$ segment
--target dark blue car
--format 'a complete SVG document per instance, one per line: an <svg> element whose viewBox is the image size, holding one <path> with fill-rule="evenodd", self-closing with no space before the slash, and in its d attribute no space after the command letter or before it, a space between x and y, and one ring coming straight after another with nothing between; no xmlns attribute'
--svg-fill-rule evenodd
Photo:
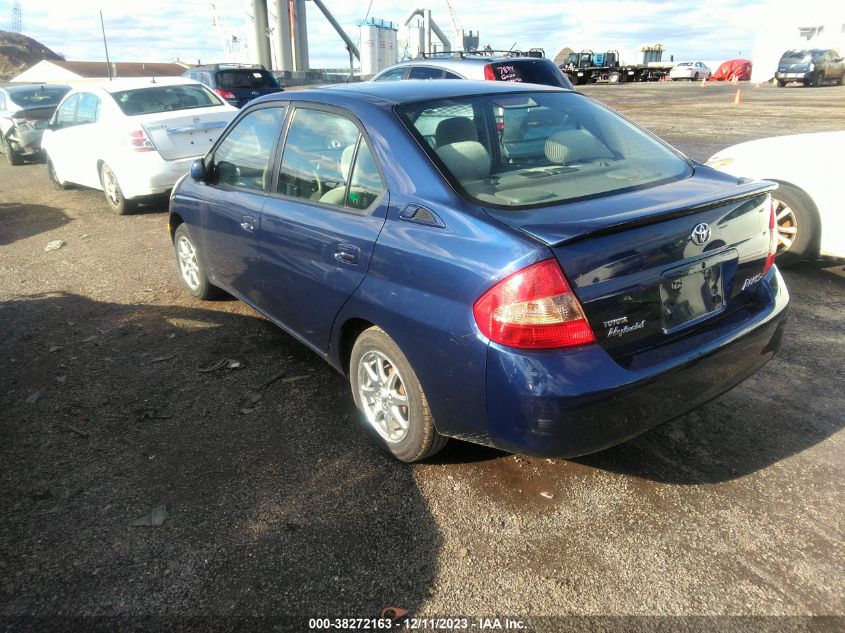
<svg viewBox="0 0 845 633"><path fill-rule="evenodd" d="M209 298L220 288L245 301L348 376L366 427L397 458L410 462L432 455L452 437L520 452L553 456L575 456L609 447L690 410L728 390L763 366L778 349L789 296L774 262L777 241L770 195L774 183L741 181L694 162L609 109L576 92L533 85L445 81L372 83L267 96L248 105L172 192L170 226L183 282L194 297Z"/></svg>

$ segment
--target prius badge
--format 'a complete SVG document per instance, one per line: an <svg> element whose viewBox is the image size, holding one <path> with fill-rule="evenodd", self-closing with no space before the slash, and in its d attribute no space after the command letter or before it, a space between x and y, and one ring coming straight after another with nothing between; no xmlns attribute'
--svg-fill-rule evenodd
<svg viewBox="0 0 845 633"><path fill-rule="evenodd" d="M707 223L700 223L693 228L691 235L691 239L694 244L698 245L702 245L709 241L711 234L711 229Z"/></svg>

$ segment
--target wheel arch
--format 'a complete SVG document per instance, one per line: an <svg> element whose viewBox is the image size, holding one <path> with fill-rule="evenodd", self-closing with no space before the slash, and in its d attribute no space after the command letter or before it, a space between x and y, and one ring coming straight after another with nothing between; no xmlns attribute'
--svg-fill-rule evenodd
<svg viewBox="0 0 845 633"><path fill-rule="evenodd" d="M349 366L353 347L360 334L371 327L378 325L366 319L358 317L350 317L343 322L338 331L337 342L337 358L338 368L344 376L349 377Z"/></svg>
<svg viewBox="0 0 845 633"><path fill-rule="evenodd" d="M811 252L809 254L814 257L819 256L821 244L821 239L823 228L819 211L813 199L805 189L796 183L780 178L765 178L776 183L780 186L785 185L793 189L800 196L806 204L807 211L812 215L817 229L810 243ZM772 196L777 199L777 191L773 191Z"/></svg>

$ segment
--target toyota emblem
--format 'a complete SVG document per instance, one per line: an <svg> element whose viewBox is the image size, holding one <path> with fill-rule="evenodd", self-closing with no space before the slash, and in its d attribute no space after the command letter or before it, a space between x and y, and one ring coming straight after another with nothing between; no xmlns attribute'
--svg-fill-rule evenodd
<svg viewBox="0 0 845 633"><path fill-rule="evenodd" d="M691 239L694 244L698 245L702 245L709 241L711 234L711 229L707 223L700 223L693 228L691 235Z"/></svg>

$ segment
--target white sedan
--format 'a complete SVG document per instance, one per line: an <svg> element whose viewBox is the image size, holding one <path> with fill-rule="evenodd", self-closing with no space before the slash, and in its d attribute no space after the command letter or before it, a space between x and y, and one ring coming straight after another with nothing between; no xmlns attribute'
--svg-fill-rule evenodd
<svg viewBox="0 0 845 633"><path fill-rule="evenodd" d="M181 78L156 78L158 79L118 80L94 86L84 86L71 91L59 105L41 142L46 153L49 176L56 185L63 188L72 183L102 190L111 209L120 215L132 211L139 197L167 192L181 176L188 172L193 159L204 155L239 110L223 101L201 84Z"/></svg>
<svg viewBox="0 0 845 633"><path fill-rule="evenodd" d="M675 65L669 72L669 79L676 80L682 79L694 81L706 81L712 74L711 69L698 60L697 62L682 62Z"/></svg>
<svg viewBox="0 0 845 633"><path fill-rule="evenodd" d="M773 193L778 235L778 261L782 263L821 256L845 257L845 199L842 195L841 179L845 173L845 131L793 135L762 139L743 143L726 148L709 159L706 165L733 175L779 182L779 189ZM786 256L782 261L781 254Z"/></svg>

